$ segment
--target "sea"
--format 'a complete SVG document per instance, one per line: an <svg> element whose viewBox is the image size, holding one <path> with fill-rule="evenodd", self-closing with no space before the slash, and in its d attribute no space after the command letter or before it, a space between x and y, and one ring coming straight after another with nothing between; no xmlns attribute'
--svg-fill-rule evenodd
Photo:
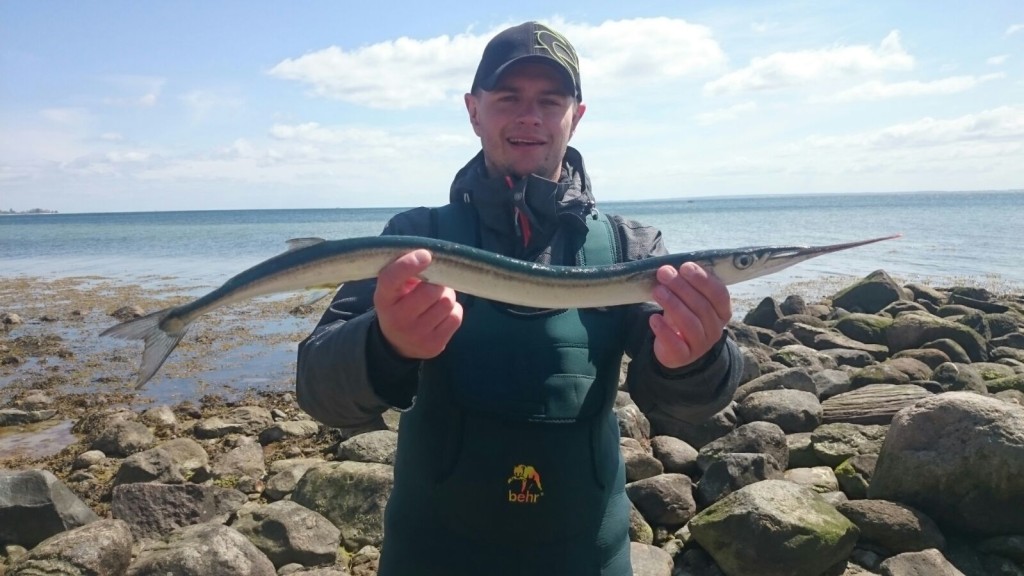
<svg viewBox="0 0 1024 576"><path fill-rule="evenodd" d="M658 227L670 252L766 245L812 245L838 243L902 233L901 238L813 259L776 274L730 287L738 313L765 296L780 296L787 290L806 290L805 299L826 296L828 291L881 269L901 281L926 283L939 287L964 284L978 285L1005 292L1020 292L1024 286L1024 195L1024 191L964 192L867 193L730 197L600 203L599 209ZM103 277L136 284L176 287L196 293L215 287L244 269L284 250L288 239L302 237L341 238L378 235L389 218L404 208L316 209L134 212L0 216L0 277Z"/></svg>

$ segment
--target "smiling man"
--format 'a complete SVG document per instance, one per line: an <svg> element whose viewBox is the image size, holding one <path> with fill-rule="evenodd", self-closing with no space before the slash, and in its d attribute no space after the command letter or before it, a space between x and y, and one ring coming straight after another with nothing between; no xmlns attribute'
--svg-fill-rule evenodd
<svg viewBox="0 0 1024 576"><path fill-rule="evenodd" d="M694 422L717 412L730 401L741 371L739 351L723 330L732 313L726 286L694 264L660 268L651 303L602 309L534 310L458 295L452 289L420 281L417 275L431 264L431 253L417 249L384 268L376 280L344 285L311 335L299 346L297 400L308 413L329 426L349 427L370 424L389 408L401 409L394 487L386 510L380 576L575 575L627 576L632 574L629 555L629 508L614 408L623 354L630 356L626 385L633 400L648 414ZM383 233L445 238L524 260L559 265L596 265L666 254L659 230L598 211L581 155L568 144L584 114L578 56L569 41L543 24L528 22L499 33L487 44L465 103L471 125L481 143L482 151L455 175L447 206L411 210L394 216Z"/></svg>

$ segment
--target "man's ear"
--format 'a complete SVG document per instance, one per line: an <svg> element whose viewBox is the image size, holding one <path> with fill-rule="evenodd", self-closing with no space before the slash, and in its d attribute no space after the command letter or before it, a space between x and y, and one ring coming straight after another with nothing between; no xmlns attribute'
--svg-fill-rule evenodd
<svg viewBox="0 0 1024 576"><path fill-rule="evenodd" d="M586 105L581 102L576 105L576 109L574 112L571 127L570 136L574 133L586 110Z"/></svg>
<svg viewBox="0 0 1024 576"><path fill-rule="evenodd" d="M465 93L464 99L470 122L475 133L479 136L478 101L476 97L471 93Z"/></svg>

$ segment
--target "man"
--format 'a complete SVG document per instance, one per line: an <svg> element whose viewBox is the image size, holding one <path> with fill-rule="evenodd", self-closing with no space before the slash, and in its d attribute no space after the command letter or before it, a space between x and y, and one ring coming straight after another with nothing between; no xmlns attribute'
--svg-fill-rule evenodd
<svg viewBox="0 0 1024 576"><path fill-rule="evenodd" d="M431 253L416 249L383 268L376 280L344 285L316 329L299 347L297 401L313 417L331 426L364 425L392 406L402 411L393 491L386 510L380 575L629 575L628 503L614 406L623 352L631 357L626 383L633 400L646 412L692 421L707 417L728 404L741 371L738 349L722 332L731 314L729 294L723 284L694 264L659 269L651 304L584 310L531 310L456 294L449 288L420 281L416 275L430 265ZM659 231L597 211L581 156L567 145L584 113L576 52L565 38L541 24L530 22L502 31L487 44L465 104L483 150L456 174L447 207L416 209L394 216L383 233L444 237L524 260L564 265L638 259L666 253Z"/></svg>

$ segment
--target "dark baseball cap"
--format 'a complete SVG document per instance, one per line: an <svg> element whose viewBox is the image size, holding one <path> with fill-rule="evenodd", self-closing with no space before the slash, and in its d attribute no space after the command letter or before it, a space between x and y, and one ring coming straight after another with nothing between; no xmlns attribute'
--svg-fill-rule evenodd
<svg viewBox="0 0 1024 576"><path fill-rule="evenodd" d="M533 61L548 64L561 73L565 81L568 92L574 95L577 100L582 100L578 57L576 51L566 38L545 25L531 21L502 31L489 41L485 48L472 85L472 92L478 88L487 91L494 90L501 76L511 65L522 62Z"/></svg>

